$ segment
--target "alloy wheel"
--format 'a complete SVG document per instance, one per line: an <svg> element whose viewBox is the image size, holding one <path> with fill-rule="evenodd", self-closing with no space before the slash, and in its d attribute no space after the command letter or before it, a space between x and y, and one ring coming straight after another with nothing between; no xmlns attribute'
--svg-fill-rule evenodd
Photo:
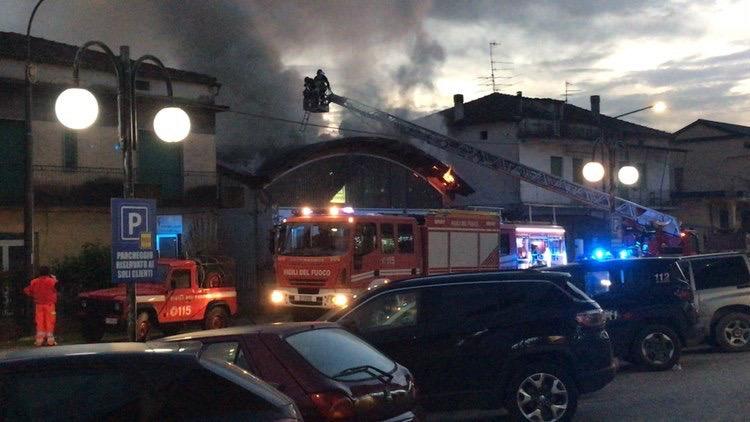
<svg viewBox="0 0 750 422"><path fill-rule="evenodd" d="M564 416L568 406L569 399L567 390L564 384L560 379L553 375L548 373L536 373L527 377L520 385L517 392L516 397L517 404L520 411L527 420L550 422L559 420Z"/></svg>
<svg viewBox="0 0 750 422"><path fill-rule="evenodd" d="M661 365L666 363L674 356L675 350L675 344L669 336L660 332L654 332L647 335L643 340L641 346L641 350L644 358L650 363L656 365Z"/></svg>
<svg viewBox="0 0 750 422"><path fill-rule="evenodd" d="M750 341L750 325L748 322L741 320L734 320L727 324L724 330L724 334L728 344L734 347L745 347Z"/></svg>

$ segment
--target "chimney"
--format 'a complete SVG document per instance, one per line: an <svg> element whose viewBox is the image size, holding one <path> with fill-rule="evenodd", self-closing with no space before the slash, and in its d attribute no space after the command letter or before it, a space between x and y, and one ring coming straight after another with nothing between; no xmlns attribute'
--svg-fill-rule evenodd
<svg viewBox="0 0 750 422"><path fill-rule="evenodd" d="M598 95L592 95L590 98L591 107L591 111L597 121L599 120L600 108L600 96Z"/></svg>
<svg viewBox="0 0 750 422"><path fill-rule="evenodd" d="M453 98L454 100L454 108L453 112L454 122L458 122L464 119L464 98L462 94L455 94Z"/></svg>
<svg viewBox="0 0 750 422"><path fill-rule="evenodd" d="M517 97L517 114L519 118L523 118L523 96L522 91L517 91L516 95Z"/></svg>

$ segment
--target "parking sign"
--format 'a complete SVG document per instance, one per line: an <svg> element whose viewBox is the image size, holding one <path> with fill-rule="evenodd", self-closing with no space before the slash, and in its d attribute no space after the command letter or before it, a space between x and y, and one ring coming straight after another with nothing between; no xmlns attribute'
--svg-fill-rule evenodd
<svg viewBox="0 0 750 422"><path fill-rule="evenodd" d="M156 281L156 249L155 245L156 227L156 205L155 200L145 199L129 199L111 198L112 233L112 280L116 283L141 282Z"/></svg>

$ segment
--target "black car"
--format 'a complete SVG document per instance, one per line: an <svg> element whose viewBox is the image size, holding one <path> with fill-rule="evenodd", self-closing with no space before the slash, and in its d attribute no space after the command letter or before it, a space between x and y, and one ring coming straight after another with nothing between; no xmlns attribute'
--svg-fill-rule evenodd
<svg viewBox="0 0 750 422"><path fill-rule="evenodd" d="M262 381L233 365L201 357L201 343L157 343L151 344L129 343L66 346L29 350L13 351L0 355L0 421L34 420L57 421L83 420L90 421L240 420L291 422L301 420L298 409L290 399Z"/></svg>
<svg viewBox="0 0 750 422"><path fill-rule="evenodd" d="M434 407L442 403L455 407L463 405L497 407L504 405L514 418L534 420L568 420L576 411L578 394L600 389L612 380L615 373L610 342L601 308L570 282L568 275L533 271L514 271L510 272L470 273L428 277L392 283L374 290L355 300L349 308L323 318L336 321L414 372L424 406Z"/></svg>
<svg viewBox="0 0 750 422"><path fill-rule="evenodd" d="M204 344L203 357L211 356L238 365L273 385L296 402L305 421L372 420L395 422L415 421L416 387L409 371L391 360L365 342L335 324L324 322L306 322L302 323L281 323L210 330L167 337L162 341L199 341Z"/></svg>
<svg viewBox="0 0 750 422"><path fill-rule="evenodd" d="M555 271L563 271L572 275L573 283L602 306L608 319L607 329L611 336L616 356L635 363L652 370L664 370L672 367L679 362L683 346L695 336L695 326L697 319L693 292L686 280L686 276L675 263L679 258L640 258L636 259L617 259L602 261L591 260L551 269Z"/></svg>

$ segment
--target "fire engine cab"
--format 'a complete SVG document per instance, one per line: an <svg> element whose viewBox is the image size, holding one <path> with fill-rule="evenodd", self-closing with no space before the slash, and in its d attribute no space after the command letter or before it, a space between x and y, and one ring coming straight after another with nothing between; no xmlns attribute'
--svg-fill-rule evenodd
<svg viewBox="0 0 750 422"><path fill-rule="evenodd" d="M377 287L382 284L421 275L489 270L525 268L566 264L565 231L562 227L544 224L511 223L503 222L497 213L456 210L437 210L414 216L358 213L350 208L333 207L325 212L315 212L308 208L285 220L277 229L274 258L276 285L271 294L271 303L278 306L331 308L346 306L359 292Z"/></svg>

